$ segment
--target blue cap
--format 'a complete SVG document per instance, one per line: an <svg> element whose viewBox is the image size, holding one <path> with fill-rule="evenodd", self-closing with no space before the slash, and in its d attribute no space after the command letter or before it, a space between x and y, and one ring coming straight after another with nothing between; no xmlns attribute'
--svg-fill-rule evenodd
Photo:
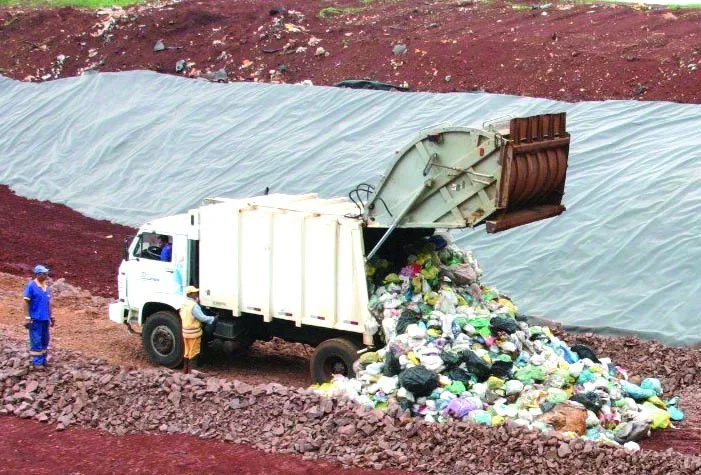
<svg viewBox="0 0 701 475"><path fill-rule="evenodd" d="M46 267L42 265L36 265L34 269L34 274L43 274L41 273L47 274L49 273L49 269Z"/></svg>

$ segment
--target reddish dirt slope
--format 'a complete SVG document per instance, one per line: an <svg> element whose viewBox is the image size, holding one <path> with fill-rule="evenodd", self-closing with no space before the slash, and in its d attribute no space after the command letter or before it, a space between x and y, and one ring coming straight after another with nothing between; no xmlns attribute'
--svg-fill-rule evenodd
<svg viewBox="0 0 701 475"><path fill-rule="evenodd" d="M116 297L116 277L122 254L123 242L126 235L135 232L129 228L106 221L93 220L63 205L26 199L15 195L8 187L0 185L0 263L0 271L29 277L35 264L42 263L50 267L54 280L63 277L73 284L104 297Z"/></svg>
<svg viewBox="0 0 701 475"><path fill-rule="evenodd" d="M598 5L556 3L545 9L530 9L530 2L513 5L502 0L474 4L471 0L372 2L359 11L320 18L321 9L328 6L357 8L364 5L356 0L288 2L302 14L270 15L270 9L280 2L209 0L204 2L187 0L163 8L135 7L114 14L113 23L109 16L74 9L34 10L0 9L0 73L14 78L37 81L81 74L86 68L107 71L146 69L175 74L176 62L183 59L190 65L185 74L196 77L226 67L226 79L293 83L309 79L315 84L328 85L347 78L383 80L397 84L407 82L412 90L449 92L477 90L569 100L604 99L641 99L701 103L701 9L669 11L661 7L647 8L609 4ZM166 50L154 53L154 44L162 38ZM406 45L406 52L394 55L393 46Z"/></svg>

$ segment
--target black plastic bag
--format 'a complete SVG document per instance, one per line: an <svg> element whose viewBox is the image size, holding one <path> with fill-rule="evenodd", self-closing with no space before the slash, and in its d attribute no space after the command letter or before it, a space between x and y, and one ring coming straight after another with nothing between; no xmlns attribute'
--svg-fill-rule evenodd
<svg viewBox="0 0 701 475"><path fill-rule="evenodd" d="M590 359L593 363L600 363L593 350L585 345L581 344L576 344L572 346L569 349L578 355L581 360L586 358Z"/></svg>
<svg viewBox="0 0 701 475"><path fill-rule="evenodd" d="M416 312L409 309L405 309L401 314L397 322L396 329L397 336L406 332L407 327L412 324L418 323L420 319Z"/></svg>
<svg viewBox="0 0 701 475"><path fill-rule="evenodd" d="M597 414L603 408L603 403L599 395L591 391L589 392L577 394L571 398L571 399L584 405L588 409Z"/></svg>
<svg viewBox="0 0 701 475"><path fill-rule="evenodd" d="M509 316L498 316L491 319L490 324L490 330L493 335L503 332L508 334L512 334L518 330L519 330L518 324L514 318Z"/></svg>
<svg viewBox="0 0 701 475"><path fill-rule="evenodd" d="M492 375L505 380L511 379L511 371L514 363L509 361L495 360L490 368L490 372Z"/></svg>
<svg viewBox="0 0 701 475"><path fill-rule="evenodd" d="M461 355L455 352L451 351L443 351L440 356L443 361L446 368L452 368L460 364L461 360Z"/></svg>
<svg viewBox="0 0 701 475"><path fill-rule="evenodd" d="M438 375L422 366L416 366L402 371L399 376L399 382L400 386L411 392L416 397L421 397L430 395L433 390L438 386Z"/></svg>
<svg viewBox="0 0 701 475"><path fill-rule="evenodd" d="M387 351L384 362L383 373L384 376L391 377L400 374L401 370L401 366L398 358L391 351Z"/></svg>
<svg viewBox="0 0 701 475"><path fill-rule="evenodd" d="M467 386L471 382L472 378L468 372L461 368L453 368L447 372L447 376L452 380L461 382Z"/></svg>
<svg viewBox="0 0 701 475"><path fill-rule="evenodd" d="M486 381L490 374L490 365L476 354L469 350L462 351L462 359L466 364L467 372L474 376L480 382Z"/></svg>

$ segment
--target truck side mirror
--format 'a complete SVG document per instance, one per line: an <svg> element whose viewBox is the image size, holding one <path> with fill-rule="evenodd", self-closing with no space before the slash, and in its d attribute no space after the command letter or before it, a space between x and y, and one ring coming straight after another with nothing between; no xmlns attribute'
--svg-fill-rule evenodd
<svg viewBox="0 0 701 475"><path fill-rule="evenodd" d="M134 236L127 235L124 240L123 245L123 260L128 261L129 259L129 244Z"/></svg>

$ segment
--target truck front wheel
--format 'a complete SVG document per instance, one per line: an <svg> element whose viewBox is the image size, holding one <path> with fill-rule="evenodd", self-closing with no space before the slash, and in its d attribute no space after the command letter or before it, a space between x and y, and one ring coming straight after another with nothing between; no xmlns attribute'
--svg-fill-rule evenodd
<svg viewBox="0 0 701 475"><path fill-rule="evenodd" d="M183 358L184 345L182 337L180 318L173 311L158 311L153 314L147 319L142 332L142 341L151 361L155 364L165 366L169 368L176 368L182 364Z"/></svg>
<svg viewBox="0 0 701 475"><path fill-rule="evenodd" d="M324 341L315 350L310 363L312 379L317 383L324 383L329 381L335 373L351 378L355 376L353 369L353 364L358 357L359 347L349 339L341 338L337 338Z"/></svg>

